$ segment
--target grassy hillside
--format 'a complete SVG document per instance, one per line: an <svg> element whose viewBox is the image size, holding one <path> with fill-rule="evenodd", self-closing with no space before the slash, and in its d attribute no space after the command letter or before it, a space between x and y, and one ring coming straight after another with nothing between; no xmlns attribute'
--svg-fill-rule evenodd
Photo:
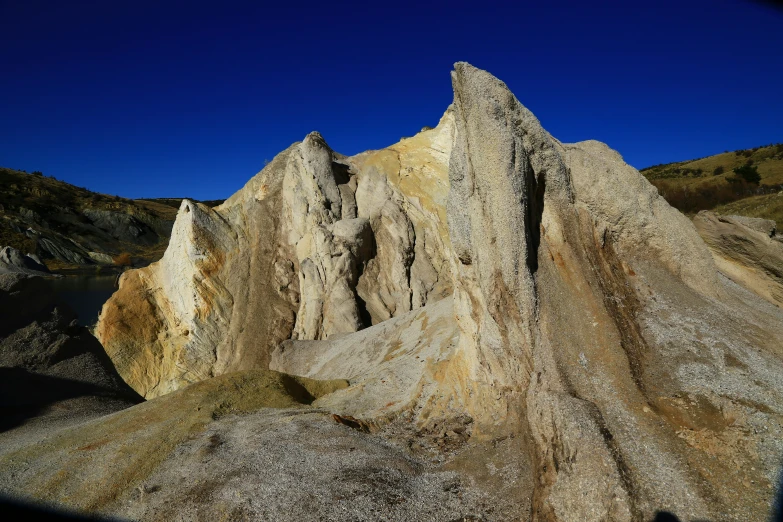
<svg viewBox="0 0 783 522"><path fill-rule="evenodd" d="M722 215L739 215L751 217L757 217L774 220L783 228L783 191L772 194L755 196L744 198L734 202L718 206L714 208L715 212Z"/></svg>
<svg viewBox="0 0 783 522"><path fill-rule="evenodd" d="M683 212L692 214L702 210L714 210L728 215L733 213L778 220L783 219L783 196L777 197L783 187L783 143L724 153L688 161L652 166L641 171L658 189L668 202ZM733 171L746 165L756 170L761 179L759 183L748 183Z"/></svg>
<svg viewBox="0 0 783 522"><path fill-rule="evenodd" d="M37 254L52 270L96 264L111 265L111 260L122 256L136 264L144 264L159 259L165 250L181 199L161 199L133 200L93 192L44 175L39 172L31 173L0 167L0 246L11 246L24 252Z"/></svg>

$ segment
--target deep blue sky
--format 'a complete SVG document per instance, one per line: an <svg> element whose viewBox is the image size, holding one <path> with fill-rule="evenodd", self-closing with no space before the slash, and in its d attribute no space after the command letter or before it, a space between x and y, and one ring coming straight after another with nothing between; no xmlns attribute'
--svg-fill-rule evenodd
<svg viewBox="0 0 783 522"><path fill-rule="evenodd" d="M454 61L466 60L502 79L555 137L568 142L594 138L608 143L638 168L783 140L783 12L762 4L721 0L635 3L541 2L418 2L363 2L352 5L323 1L246 2L82 1L0 0L0 165L44 173L96 191L128 197L164 197L225 198L237 190L276 153L317 129L335 150L347 154L386 146L437 121L452 99L449 72Z"/></svg>

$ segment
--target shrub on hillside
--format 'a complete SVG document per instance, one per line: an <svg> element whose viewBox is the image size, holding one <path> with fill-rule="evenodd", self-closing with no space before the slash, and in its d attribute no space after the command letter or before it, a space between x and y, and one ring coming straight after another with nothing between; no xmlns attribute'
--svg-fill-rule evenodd
<svg viewBox="0 0 783 522"><path fill-rule="evenodd" d="M733 169L735 176L729 179L730 181L735 182L734 180L740 179L748 183L757 185L761 182L761 178L757 171L758 167L747 163L745 165Z"/></svg>
<svg viewBox="0 0 783 522"><path fill-rule="evenodd" d="M114 265L123 267L128 266L132 266L131 253L123 252L114 258L113 261Z"/></svg>
<svg viewBox="0 0 783 522"><path fill-rule="evenodd" d="M713 175L715 176L720 175L724 173L724 167L722 166L717 166L713 171Z"/></svg>
<svg viewBox="0 0 783 522"><path fill-rule="evenodd" d="M753 195L775 193L781 190L781 186L759 185L750 183L741 178L728 178L729 182L695 188L690 187L666 180L653 180L653 184L670 205L685 213L694 213L704 210L710 210L720 205L730 203Z"/></svg>

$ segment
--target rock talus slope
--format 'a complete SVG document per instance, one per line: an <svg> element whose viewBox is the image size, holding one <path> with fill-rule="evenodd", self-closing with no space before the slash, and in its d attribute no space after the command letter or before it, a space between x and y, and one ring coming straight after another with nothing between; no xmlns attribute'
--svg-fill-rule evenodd
<svg viewBox="0 0 783 522"><path fill-rule="evenodd" d="M497 455L498 440L517 444L514 474L506 479L517 486L519 517L540 520L647 520L663 509L684 519L753 520L766 517L783 449L783 313L774 303L777 297L726 266L751 266L756 282L777 277L762 252L770 248L756 224L734 224L739 240L718 259L700 236L708 224L693 223L668 205L642 176L605 145L592 141L564 145L549 135L500 80L463 62L451 73L455 100L437 127L384 149L346 158L334 152L317 132L287 149L222 206L212 209L187 201L182 204L166 255L158 264L123 275L119 292L105 305L96 333L125 379L148 399L229 371L266 368L316 379L349 379L350 386L318 398L313 405L390 440L405 439L411 452L431 442L456 469L468 470L466 455ZM488 478L487 469L470 476ZM754 235L752 248L740 249Z"/></svg>

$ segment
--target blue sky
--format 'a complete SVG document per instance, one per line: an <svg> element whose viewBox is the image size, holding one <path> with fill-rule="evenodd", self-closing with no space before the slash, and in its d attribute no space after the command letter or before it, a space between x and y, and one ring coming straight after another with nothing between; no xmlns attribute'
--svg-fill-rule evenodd
<svg viewBox="0 0 783 522"><path fill-rule="evenodd" d="M557 139L568 142L594 138L608 143L638 168L783 140L783 12L767 4L735 1L624 2L422 2L410 3L268 2L73 1L0 0L0 166L42 172L96 191L128 197L162 197L225 198L237 190L275 154L313 130L319 130L334 150L346 154L384 147L437 121L452 99L449 71L455 61L465 60L501 78Z"/></svg>

